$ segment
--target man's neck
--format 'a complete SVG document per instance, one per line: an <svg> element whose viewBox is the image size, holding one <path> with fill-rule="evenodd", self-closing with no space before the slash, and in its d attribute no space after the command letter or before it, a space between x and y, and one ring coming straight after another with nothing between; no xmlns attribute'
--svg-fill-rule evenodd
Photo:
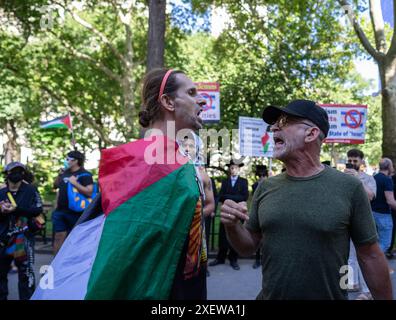
<svg viewBox="0 0 396 320"><path fill-rule="evenodd" d="M178 128L175 124L174 120L170 119L169 120L161 121L160 120L153 123L146 131L147 132L148 131L147 137L161 135L168 137L172 139L172 138L176 140L178 132L182 130L185 130L187 135L188 130L194 133L194 130L186 128Z"/></svg>
<svg viewBox="0 0 396 320"><path fill-rule="evenodd" d="M381 173L387 176L389 175L387 170L380 170L379 173Z"/></svg>
<svg viewBox="0 0 396 320"><path fill-rule="evenodd" d="M8 184L8 188L9 190L15 192L13 191L18 191L22 183L22 181L21 181L17 183L13 183L9 181Z"/></svg>
<svg viewBox="0 0 396 320"><path fill-rule="evenodd" d="M70 172L73 173L78 171L82 168L79 166L75 167L70 168Z"/></svg>
<svg viewBox="0 0 396 320"><path fill-rule="evenodd" d="M302 157L290 159L284 162L286 168L286 172L289 176L296 177L308 177L313 176L324 170L325 167L320 161L319 155L315 156L311 156L310 154L305 153Z"/></svg>

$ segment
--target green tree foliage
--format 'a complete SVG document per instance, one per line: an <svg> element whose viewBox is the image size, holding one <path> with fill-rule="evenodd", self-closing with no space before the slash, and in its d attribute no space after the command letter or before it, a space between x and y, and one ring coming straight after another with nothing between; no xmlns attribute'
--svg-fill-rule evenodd
<svg viewBox="0 0 396 320"><path fill-rule="evenodd" d="M31 147L34 153L33 167L39 184L47 194L51 192L53 179L70 145L70 134L67 130L45 131L38 129L38 120L47 120L70 111L74 117L74 124L78 148L87 152L127 141L138 136L137 112L140 107L139 84L146 66L147 42L147 3L139 2L129 10L131 20L127 25L120 18L120 12L126 18L128 12L122 9L120 0L109 1L89 0L83 1L84 6L77 9L67 7L73 1L37 0L0 0L1 16L8 22L0 28L0 121L2 129L11 120L15 122L21 136L25 137L26 146ZM217 39L204 32L186 33L167 22L165 50L165 65L186 71L194 81L219 81L221 86L221 123L208 127L236 129L239 116L261 117L262 109L269 105L283 105L294 98L310 98L322 103L367 103L369 107L367 142L363 147L371 163L377 161L380 124L378 98L365 97L367 85L353 71L352 59L357 47L355 39L349 36L340 23L337 7L334 1L290 1L280 0L218 1L193 1L197 10L203 12L210 6L222 6L228 14L226 27ZM43 29L43 19L49 11L53 14L52 25ZM340 159L348 146L336 146L336 151ZM325 146L323 160L329 156L329 147ZM126 92L124 84L129 84L130 92ZM132 109L126 111L127 99ZM124 59L128 59L130 65L126 66Z"/></svg>

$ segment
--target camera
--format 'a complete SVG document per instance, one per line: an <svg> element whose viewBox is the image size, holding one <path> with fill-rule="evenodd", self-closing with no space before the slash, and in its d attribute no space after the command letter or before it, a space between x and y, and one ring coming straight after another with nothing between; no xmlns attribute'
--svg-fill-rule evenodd
<svg viewBox="0 0 396 320"><path fill-rule="evenodd" d="M354 169L354 165L351 163L346 163L346 169Z"/></svg>

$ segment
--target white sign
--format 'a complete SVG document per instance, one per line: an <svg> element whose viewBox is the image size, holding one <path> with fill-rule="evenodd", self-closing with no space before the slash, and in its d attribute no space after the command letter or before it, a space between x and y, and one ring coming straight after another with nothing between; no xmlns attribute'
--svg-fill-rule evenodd
<svg viewBox="0 0 396 320"><path fill-rule="evenodd" d="M274 144L273 139L272 132L269 132L268 124L259 118L243 117L239 117L239 143L240 149L239 153L243 156L264 157L273 157L273 152Z"/></svg>
<svg viewBox="0 0 396 320"><path fill-rule="evenodd" d="M209 122L220 122L220 94L219 83L215 82L200 82L196 84L198 93L206 100L206 104L203 108L203 112L200 115L204 122L208 123Z"/></svg>
<svg viewBox="0 0 396 320"><path fill-rule="evenodd" d="M337 104L322 104L321 106L327 111L329 119L330 129L327 137L324 142L327 143L361 144L365 142L365 137L367 114L367 105Z"/></svg>

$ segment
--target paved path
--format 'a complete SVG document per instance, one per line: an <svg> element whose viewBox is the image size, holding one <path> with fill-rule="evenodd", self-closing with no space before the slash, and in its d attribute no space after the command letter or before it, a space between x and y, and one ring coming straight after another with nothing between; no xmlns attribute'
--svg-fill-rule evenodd
<svg viewBox="0 0 396 320"><path fill-rule="evenodd" d="M231 268L229 264L218 265L214 267L209 267L210 275L208 278L208 299L211 300L221 299L230 300L254 300L261 289L261 284L262 278L261 273L261 269L252 269L253 260L240 259L238 262L242 270L236 271ZM388 261L391 267L395 272L391 275L391 279L393 288L393 296L396 300L396 258ZM349 299L353 300L361 293L349 293Z"/></svg>
<svg viewBox="0 0 396 320"><path fill-rule="evenodd" d="M213 267L209 267L210 276L207 278L208 298L210 300L254 300L259 292L260 291L262 278L261 273L261 268L253 269L252 267L254 260L246 259L239 259L238 263L241 269L239 270L233 270L229 264L229 263L218 265Z"/></svg>
<svg viewBox="0 0 396 320"><path fill-rule="evenodd" d="M254 300L259 292L261 285L261 269L252 269L253 260L247 259L240 259L239 262L241 269L237 271L233 270L228 263L213 267L209 267L210 275L207 279L208 281L208 300ZM36 256L35 270L36 274L36 283L40 280L39 271L41 266L50 264L53 255L48 254L38 253ZM18 299L17 280L17 274L9 273L9 299L14 300ZM396 272L391 275L394 293L394 297L396 297ZM396 258L389 261L392 268L396 270L396 259ZM358 294L356 293L351 293L349 298L354 299Z"/></svg>
<svg viewBox="0 0 396 320"><path fill-rule="evenodd" d="M36 284L40 283L39 282L40 276L40 267L44 265L48 265L51 263L53 256L49 254L36 254L35 257L36 261L34 266L36 278ZM9 294L8 299L12 300L16 300L19 299L18 292L18 275L15 273L9 273Z"/></svg>

